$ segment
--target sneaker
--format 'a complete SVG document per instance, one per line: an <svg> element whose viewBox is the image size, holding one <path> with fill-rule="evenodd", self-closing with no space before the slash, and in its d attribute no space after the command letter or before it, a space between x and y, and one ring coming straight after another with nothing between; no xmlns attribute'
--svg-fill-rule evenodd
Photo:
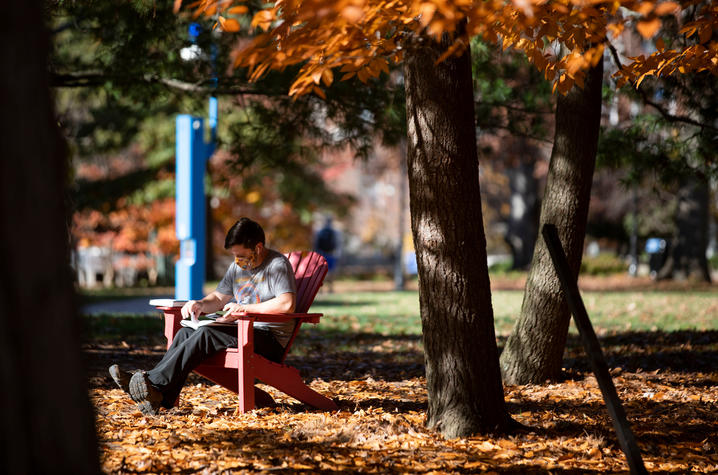
<svg viewBox="0 0 718 475"><path fill-rule="evenodd" d="M116 384L124 391L129 394L129 389L130 381L132 374L125 371L121 370L117 364L113 364L109 369L110 375Z"/></svg>
<svg viewBox="0 0 718 475"><path fill-rule="evenodd" d="M152 385L148 378L147 374L143 370L133 374L129 383L129 393L131 397L137 404L139 410L145 415L149 415L154 416L158 415L163 397L162 393Z"/></svg>

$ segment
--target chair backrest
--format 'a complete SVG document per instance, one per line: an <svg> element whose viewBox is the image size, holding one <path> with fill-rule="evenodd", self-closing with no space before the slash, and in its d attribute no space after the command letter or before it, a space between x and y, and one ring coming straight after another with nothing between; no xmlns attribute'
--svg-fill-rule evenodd
<svg viewBox="0 0 718 475"><path fill-rule="evenodd" d="M297 292L295 310L296 313L306 313L313 302L316 295L321 287L328 270L328 265L324 257L315 252L309 252L305 254L301 252L291 252L287 256L294 270L297 287Z"/></svg>
<svg viewBox="0 0 718 475"><path fill-rule="evenodd" d="M297 287L297 291L295 309L295 313L306 313L313 302L315 297L319 290L328 271L328 265L324 257L315 252L309 252L305 254L299 251L286 254L294 270ZM301 320L297 319L293 332L282 356L280 362L284 361L295 339L301 325Z"/></svg>

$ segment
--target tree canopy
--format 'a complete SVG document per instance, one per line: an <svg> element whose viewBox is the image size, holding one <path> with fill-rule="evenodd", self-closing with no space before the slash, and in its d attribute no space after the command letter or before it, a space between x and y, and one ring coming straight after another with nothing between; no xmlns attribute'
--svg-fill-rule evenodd
<svg viewBox="0 0 718 475"><path fill-rule="evenodd" d="M220 202L214 213L236 213L226 202L241 201L253 206L243 211L253 214L272 203L282 203L291 213L280 213L286 222L307 228L312 211L323 207L341 215L350 201L326 187L319 175L319 148L351 145L359 155L367 155L378 135L383 141L393 144L404 131L403 89L387 77L381 79L382 88L346 83L332 90L325 101L309 95L295 102L285 94L296 72L292 69L265 75L260 81L250 84L243 69L231 69L231 49L237 38L212 31L213 20L197 19L194 38L188 33L189 19L173 15L172 5L138 0L115 5L93 2L55 2L46 7L47 21L52 29L53 47L48 67L58 109L58 121L69 143L75 167L70 201L77 214L76 238L95 236L89 241L104 244L110 236L118 247L121 233L128 236L121 250L137 250L137 237L147 238L150 227L158 227L164 252L176 248L172 225L172 210L169 202L174 196L174 115L182 113L205 116L207 96L220 95L219 154L210 163L211 182L208 195ZM187 61L181 51L195 46L196 56Z"/></svg>
<svg viewBox="0 0 718 475"><path fill-rule="evenodd" d="M333 84L335 71L343 72L342 81L356 76L363 82L388 70L389 62L400 62L404 53L403 43L411 34L422 33L438 39L447 32L454 40L440 60L465 48L469 38L479 35L485 40L524 52L531 62L554 83L554 89L564 94L575 84L582 86L586 70L600 61L605 47L629 25L634 24L645 40L654 40L655 52L633 58L616 73L619 86L629 81L637 86L648 76L667 76L677 73L709 71L718 74L718 44L711 36L718 18L718 7L709 2L681 1L591 0L560 0L556 1L518 0L455 1L349 0L328 3L321 0L278 1L252 12L243 0L198 0L190 5L194 16L216 17L216 26L230 32L239 32L251 12L249 27L260 32L250 42L239 46L234 65L249 67L251 80L257 80L270 69L282 70L290 66L301 65L289 93L295 96L311 93L324 97L323 87ZM681 11L688 11L679 33L689 39L689 43L657 37L663 21L677 21ZM179 11L183 0L175 0L175 9Z"/></svg>

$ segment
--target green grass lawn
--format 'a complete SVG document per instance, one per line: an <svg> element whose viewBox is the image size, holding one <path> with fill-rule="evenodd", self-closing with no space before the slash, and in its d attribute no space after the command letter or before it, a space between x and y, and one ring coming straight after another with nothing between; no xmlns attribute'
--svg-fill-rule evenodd
<svg viewBox="0 0 718 475"><path fill-rule="evenodd" d="M696 329L697 330L718 330L718 291L662 291L660 292L593 292L584 294L584 300L588 313L596 328L611 331L647 330L652 331L658 330L669 331Z"/></svg>
<svg viewBox="0 0 718 475"><path fill-rule="evenodd" d="M718 290L712 291L656 291L652 292L620 291L582 292L583 300L598 335L628 331L639 331L714 330L718 329ZM421 335L421 327L418 296L416 291L357 292L323 293L318 295L311 310L325 315L317 329L324 333L369 333L383 335ZM129 315L105 315L86 317L86 328L89 334L104 339L121 339L129 335L157 332L161 333L162 322L158 315ZM492 293L495 327L498 336L508 336L519 313L523 297L523 291L499 290ZM91 300L127 298L127 291L114 295L106 291L99 295L90 295ZM575 333L576 329L572 323L570 331Z"/></svg>
<svg viewBox="0 0 718 475"><path fill-rule="evenodd" d="M626 331L671 331L689 329L705 330L718 329L718 290L714 291L686 292L669 291L653 292L627 292L619 291L583 293L584 302L594 327L599 334ZM362 292L356 293L319 294L311 310L324 313L325 317L320 325L323 330L329 330L388 334L421 334L418 296L417 292ZM520 311L524 291L493 291L492 296L496 334L505 336L510 332ZM576 332L572 323L571 331Z"/></svg>

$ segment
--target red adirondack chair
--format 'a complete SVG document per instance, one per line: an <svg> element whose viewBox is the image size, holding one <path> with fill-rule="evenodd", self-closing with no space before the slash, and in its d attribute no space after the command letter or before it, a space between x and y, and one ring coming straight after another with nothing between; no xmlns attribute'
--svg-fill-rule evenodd
<svg viewBox="0 0 718 475"><path fill-rule="evenodd" d="M268 394L254 387L255 377L264 383L272 386L308 405L325 410L336 410L337 406L332 400L316 392L303 382L297 369L283 363L292 345L302 323L318 324L322 314L307 312L324 280L328 267L324 257L312 251L304 255L300 252L293 252L287 255L293 267L297 284L296 313L288 314L265 314L251 313L241 314L238 323L238 348L230 348L216 354L194 369L195 372L239 394L239 404L238 411L243 413L255 408L255 389L259 398L268 398ZM253 339L253 325L255 321L281 321L291 319L296 321L295 328L282 357L282 363L274 363L260 355L254 354ZM181 307L156 307L163 312L165 319L165 333L169 348L176 333L181 327Z"/></svg>

